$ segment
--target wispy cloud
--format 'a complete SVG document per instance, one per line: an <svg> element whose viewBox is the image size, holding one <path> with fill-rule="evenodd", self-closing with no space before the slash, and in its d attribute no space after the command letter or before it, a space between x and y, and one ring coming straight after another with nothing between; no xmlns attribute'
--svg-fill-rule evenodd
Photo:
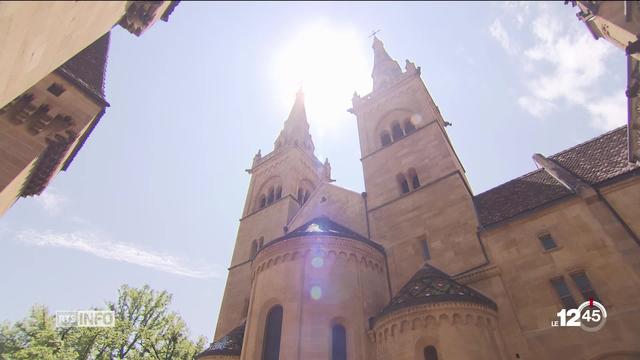
<svg viewBox="0 0 640 360"><path fill-rule="evenodd" d="M41 195L36 197L35 199L46 213L52 216L59 215L63 208L69 201L67 197L59 193L52 187L48 187Z"/></svg>
<svg viewBox="0 0 640 360"><path fill-rule="evenodd" d="M532 3L533 8L527 7L527 12L531 14L532 21L517 18L509 28L497 18L490 27L491 35L499 42L509 55L519 56L526 75L524 79L527 91L517 99L520 106L536 118L543 118L564 105L576 106L585 110L590 115L590 125L596 129L607 130L624 123L626 118L625 99L623 93L611 94L603 92L598 84L607 74L607 61L614 53L612 48L606 41L595 41L588 31L581 26L574 26L559 18L544 4ZM513 52L514 38L519 38L522 43L527 43L531 46L524 46L523 51ZM524 6L517 3L509 3L507 11ZM517 31L521 26L523 31Z"/></svg>
<svg viewBox="0 0 640 360"><path fill-rule="evenodd" d="M65 248L83 252L105 259L118 261L132 264L168 273L195 278L221 278L223 274L218 270L206 267L196 267L192 265L185 259L144 249L135 245L122 242L111 241L103 238L92 232L78 232L66 233L44 232L32 230L17 232L14 237L21 243L32 246L43 247Z"/></svg>
<svg viewBox="0 0 640 360"><path fill-rule="evenodd" d="M518 51L515 46L512 42L500 19L495 19L495 20L488 29L492 37L494 37L503 48L510 54L514 54Z"/></svg>

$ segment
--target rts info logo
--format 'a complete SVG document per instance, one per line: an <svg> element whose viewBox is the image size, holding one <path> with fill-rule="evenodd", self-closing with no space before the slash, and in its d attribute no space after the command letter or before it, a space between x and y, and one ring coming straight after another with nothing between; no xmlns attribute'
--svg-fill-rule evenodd
<svg viewBox="0 0 640 360"><path fill-rule="evenodd" d="M584 330L590 332L595 332L601 329L606 322L607 314L605 307L597 301L591 299L583 303L576 309L563 309L557 313L559 320L555 320L551 322L551 326L556 327L580 327Z"/></svg>

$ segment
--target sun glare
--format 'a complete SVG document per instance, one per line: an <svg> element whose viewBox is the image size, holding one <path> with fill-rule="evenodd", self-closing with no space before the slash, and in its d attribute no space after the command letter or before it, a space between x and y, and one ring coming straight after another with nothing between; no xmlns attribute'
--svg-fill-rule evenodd
<svg viewBox="0 0 640 360"><path fill-rule="evenodd" d="M349 115L346 111L351 105L351 99L354 91L358 91L361 95L371 89L370 68L367 49L367 35L352 28L335 26L327 23L319 23L301 30L290 38L280 50L276 52L275 63L274 80L278 87L278 96L281 100L282 106L288 109L292 106L295 94L298 88L303 87L308 118L314 136L323 136L339 129L341 122L348 121Z"/></svg>

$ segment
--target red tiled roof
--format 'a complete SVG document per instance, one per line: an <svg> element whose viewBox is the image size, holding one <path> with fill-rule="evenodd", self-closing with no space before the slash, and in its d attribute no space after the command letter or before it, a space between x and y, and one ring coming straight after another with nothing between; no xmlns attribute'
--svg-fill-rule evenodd
<svg viewBox="0 0 640 360"><path fill-rule="evenodd" d="M539 169L475 196L474 202L481 226L488 226L513 217L526 211L531 210L573 194L573 192L569 190L542 169ZM640 168L640 166L629 163L627 155L627 127L623 126L549 157L588 184L595 185Z"/></svg>

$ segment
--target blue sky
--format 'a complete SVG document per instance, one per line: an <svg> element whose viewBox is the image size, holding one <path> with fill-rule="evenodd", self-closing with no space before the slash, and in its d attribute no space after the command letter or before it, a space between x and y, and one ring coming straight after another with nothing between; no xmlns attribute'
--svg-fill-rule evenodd
<svg viewBox="0 0 640 360"><path fill-rule="evenodd" d="M258 149L268 154L284 122L299 84L305 86L308 116L318 158L329 157L337 184L358 191L364 191L355 118L346 112L354 89L362 96L370 91L372 62L370 31L378 29L389 53L403 66L406 58L422 67L422 78L446 120L454 124L447 129L476 194L535 169L532 153L552 154L625 123L625 59L622 51L603 40L595 41L574 15L575 9L560 3L218 3L182 2L167 23L159 23L138 39L117 26L113 31L107 71L106 93L111 107L67 172L59 174L42 196L20 200L0 221L0 270L4 275L5 294L0 301L0 319L14 320L24 317L32 303L47 304L52 311L86 309L114 298L120 284L166 289L174 295L172 308L185 318L193 335L206 335L211 341L249 179L245 171Z"/></svg>

